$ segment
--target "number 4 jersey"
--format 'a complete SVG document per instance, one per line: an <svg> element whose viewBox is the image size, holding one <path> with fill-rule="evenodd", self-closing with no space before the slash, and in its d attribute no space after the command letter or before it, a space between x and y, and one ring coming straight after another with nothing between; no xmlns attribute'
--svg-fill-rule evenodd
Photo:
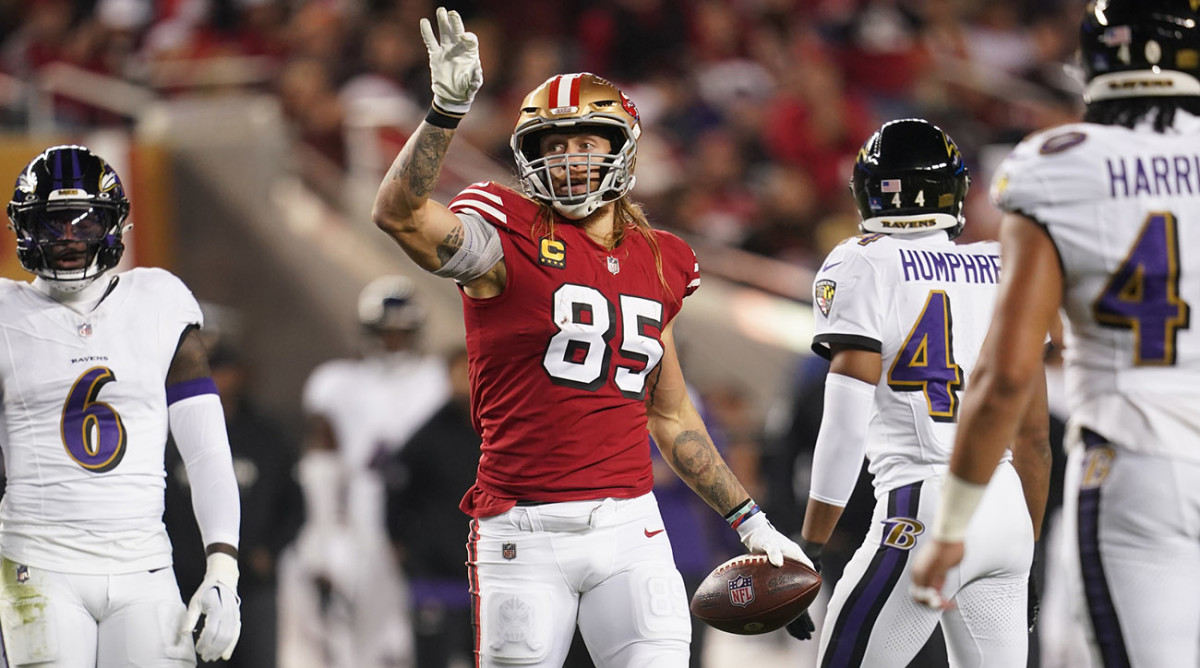
<svg viewBox="0 0 1200 668"><path fill-rule="evenodd" d="M81 314L53 300L29 284L0 279L0 427L8 483L0 508L0 554L19 563L70 573L115 574L170 566L171 548L163 525L164 451L168 430L165 378L185 328L202 323L199 306L190 292L178 278L160 269L134 269L111 278L110 290L95 309Z"/></svg>
<svg viewBox="0 0 1200 668"><path fill-rule="evenodd" d="M611 251L593 242L581 228L550 214L536 202L492 182L467 187L449 205L456 214L478 216L499 230L508 280L502 295L489 299L474 299L462 294L472 390L472 417L483 442L476 483L463 499L462 510L477 518L503 513L517 501L569 501L609 497L632 498L649 492L653 484L644 400L652 382L651 373L663 356L661 333L699 283L698 264L689 245L669 233L653 231L653 243L637 229L627 229L623 241ZM661 272L651 244L657 244L661 259Z"/></svg>
<svg viewBox="0 0 1200 668"><path fill-rule="evenodd" d="M1190 309L1200 301L1200 119L1181 111L1176 115L1175 130L1161 135L1144 126L1138 129L1090 124L1072 124L1030 135L1000 166L991 193L1000 208L1027 216L1045 228L1057 249L1064 273L1065 349L1066 374L1072 423L1090 428L1129 450L1200 461L1197 437L1200 433L1200 345Z"/></svg>
<svg viewBox="0 0 1200 668"><path fill-rule="evenodd" d="M1000 273L999 244L992 242L956 245L943 230L896 237L880 234L849 238L834 249L825 261L814 282L815 352L829 358L832 343L880 352L883 370L875 391L875 409L868 425L866 451L877 490L893 489L942 472L948 464L961 400L990 322Z"/></svg>

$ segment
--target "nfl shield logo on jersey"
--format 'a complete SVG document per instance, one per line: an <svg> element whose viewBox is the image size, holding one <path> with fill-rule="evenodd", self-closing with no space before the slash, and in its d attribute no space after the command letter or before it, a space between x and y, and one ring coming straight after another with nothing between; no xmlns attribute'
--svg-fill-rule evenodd
<svg viewBox="0 0 1200 668"><path fill-rule="evenodd" d="M740 607L745 607L754 601L755 596L751 577L739 575L729 582L729 589L730 599L733 604Z"/></svg>
<svg viewBox="0 0 1200 668"><path fill-rule="evenodd" d="M616 257L609 256L607 259L607 267L609 272L615 275L619 273L620 269L619 262Z"/></svg>
<svg viewBox="0 0 1200 668"><path fill-rule="evenodd" d="M502 544L502 555L504 559L509 560L516 559L517 549L515 542L506 542Z"/></svg>
<svg viewBox="0 0 1200 668"><path fill-rule="evenodd" d="M814 299L822 314L827 317L831 310L835 294L836 282L828 279L822 279L814 284Z"/></svg>

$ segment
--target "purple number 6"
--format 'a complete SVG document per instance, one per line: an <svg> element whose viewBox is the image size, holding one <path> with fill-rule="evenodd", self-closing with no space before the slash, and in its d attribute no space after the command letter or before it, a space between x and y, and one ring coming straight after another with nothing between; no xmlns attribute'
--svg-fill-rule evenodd
<svg viewBox="0 0 1200 668"><path fill-rule="evenodd" d="M120 463L126 451L127 434L121 418L111 405L96 400L100 390L107 384L116 380L112 371L104 367L93 367L77 379L64 403L61 421L61 433L65 449L71 458L87 470L99 473L111 470Z"/></svg>

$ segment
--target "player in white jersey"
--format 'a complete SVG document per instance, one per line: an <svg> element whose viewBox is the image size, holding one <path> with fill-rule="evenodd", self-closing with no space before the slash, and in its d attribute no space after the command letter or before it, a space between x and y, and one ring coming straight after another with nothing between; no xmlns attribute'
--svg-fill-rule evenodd
<svg viewBox="0 0 1200 668"><path fill-rule="evenodd" d="M90 668L195 666L197 652L205 661L230 656L240 633L237 556L240 507L223 416L198 330L202 319L197 301L178 278L159 268L112 273L123 252L122 235L129 206L117 172L83 146L54 146L36 157L20 174L8 209L22 266L37 277L30 284L0 278L0 430L8 484L0 508L0 624L7 665ZM164 452L168 430L174 435L192 483L194 508L209 559L206 577L185 609L172 571L171 547L163 524ZM193 632L203 614L202 629L193 647Z"/></svg>
<svg viewBox="0 0 1200 668"><path fill-rule="evenodd" d="M1024 666L1027 653L1027 586L1034 542L1044 512L1050 460L1047 410L1031 411L1025 429L996 471L1000 483L984 503L988 521L976 524L967 539L975 556L952 576L955 607L944 612L917 605L907 593L911 550L925 541L948 463L962 393L967 390L990 316L1000 276L999 246L994 241L956 245L969 178L958 147L942 130L922 119L886 122L859 151L851 186L866 234L846 240L829 254L814 282L815 352L831 360L822 422L814 454L811 489L802 531L803 550L817 561L853 491L865 453L878 500L869 532L834 589L820 636L819 662L825 668L868 666L887 668L908 665L941 622L953 666ZM804 640L813 630L812 621L802 616L788 630Z"/></svg>
<svg viewBox="0 0 1200 668"><path fill-rule="evenodd" d="M424 308L414 299L412 282L402 276L381 276L366 286L359 297L359 320L373 349L362 358L331 360L316 368L305 385L303 401L310 423L308 449L299 466L309 514L297 542L295 568L288 572L283 610L286 642L283 665L292 668L315 664L328 668L384 668L407 662L413 648L407 611L407 590L392 552L385 522L386 495L380 468L437 411L449 396L449 376L442 358L418 352L415 345L425 318Z"/></svg>
<svg viewBox="0 0 1200 668"><path fill-rule="evenodd" d="M973 393L966 402L951 466L954 490L940 509L937 539L921 557L917 595L937 605L943 573L964 554L957 534L969 518L1026 397L1039 336L1060 307L1066 316L1065 356L1070 412L1063 524L1079 618L1089 634L1095 666L1200 666L1200 441L1200 333L1191 322L1190 309L1200 303L1200 117L1200 14L1191 0L1110 0L1089 5L1080 29L1082 62L1088 80L1084 121L1037 133L1024 140L1001 166L991 194L1005 214L1000 232L1005 251L1005 279Z"/></svg>

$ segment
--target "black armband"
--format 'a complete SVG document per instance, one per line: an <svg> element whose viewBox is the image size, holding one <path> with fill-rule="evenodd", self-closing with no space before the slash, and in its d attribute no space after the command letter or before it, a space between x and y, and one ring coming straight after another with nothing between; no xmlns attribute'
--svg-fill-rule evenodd
<svg viewBox="0 0 1200 668"><path fill-rule="evenodd" d="M451 114L440 109L436 105L432 105L425 118L425 122L436 127L447 129L456 129L463 117L462 115L457 115Z"/></svg>

